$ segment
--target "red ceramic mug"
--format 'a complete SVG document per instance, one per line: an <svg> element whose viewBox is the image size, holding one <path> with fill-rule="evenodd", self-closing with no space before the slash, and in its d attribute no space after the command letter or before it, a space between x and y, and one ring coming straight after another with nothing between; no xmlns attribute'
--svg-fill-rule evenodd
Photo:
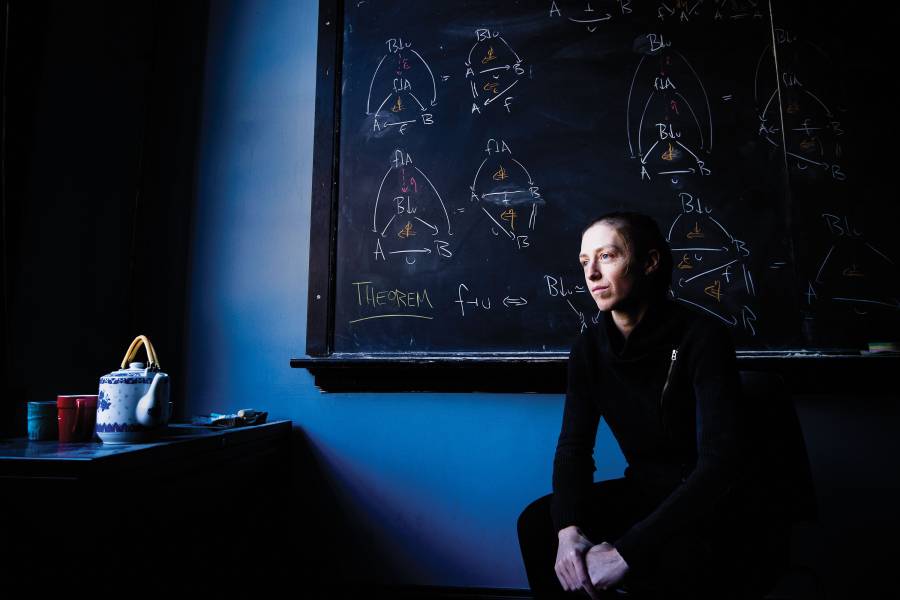
<svg viewBox="0 0 900 600"><path fill-rule="evenodd" d="M76 432L79 439L83 441L92 441L94 438L98 400L98 395L83 395L76 399Z"/></svg>
<svg viewBox="0 0 900 600"><path fill-rule="evenodd" d="M96 416L97 402L98 395L58 395L57 402L59 433L59 441L65 443L79 441L90 441L93 437Z"/></svg>

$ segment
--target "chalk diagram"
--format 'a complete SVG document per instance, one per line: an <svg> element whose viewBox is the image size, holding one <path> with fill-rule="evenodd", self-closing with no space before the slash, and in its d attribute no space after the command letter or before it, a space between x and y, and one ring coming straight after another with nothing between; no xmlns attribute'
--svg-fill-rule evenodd
<svg viewBox="0 0 900 600"><path fill-rule="evenodd" d="M751 253L745 242L734 237L712 214L712 209L700 198L687 193L679 193L682 212L673 221L668 231L667 239L671 248L673 260L673 297L677 300L700 309L732 327L742 326L751 336L755 336L758 317L750 304L756 293L755 283L749 264Z"/></svg>
<svg viewBox="0 0 900 600"><path fill-rule="evenodd" d="M449 213L439 193L425 173L414 164L411 155L399 149L394 152L390 166L381 181L375 201L372 220L372 231L375 235L373 254L375 261L392 261L402 256L406 264L412 265L420 258L437 258L444 259L452 257L449 239L452 234Z"/></svg>
<svg viewBox="0 0 900 600"><path fill-rule="evenodd" d="M637 38L635 45L643 54L635 70L628 92L626 112L628 149L631 158L639 161L640 180L652 181L656 177L667 177L674 186L688 178L709 176L712 172L705 162L713 147L713 126L709 100L701 79L686 58L671 46L671 42L656 34L649 34Z"/></svg>
<svg viewBox="0 0 900 600"><path fill-rule="evenodd" d="M758 135L774 147L783 148L790 168L796 172L807 172L812 175L820 174L835 181L845 181L847 177L840 164L843 156L842 140L845 132L838 109L830 98L828 69L831 61L820 48L799 39L788 31L776 28L775 42L778 46L778 81L764 81L764 73L775 73L772 43L764 48L758 60L754 80L754 95L759 117ZM784 125L783 133L779 124L782 118ZM779 91L781 103L779 107Z"/></svg>
<svg viewBox="0 0 900 600"><path fill-rule="evenodd" d="M900 291L897 286L900 281L900 270L893 259L866 239L865 235L857 230L848 217L823 212L821 216L832 240L831 245L819 261L815 278L808 283L804 296L806 306L811 309L826 301L846 306L858 315L866 315L874 311L900 311Z"/></svg>
<svg viewBox="0 0 900 600"><path fill-rule="evenodd" d="M413 48L411 43L392 38L386 42L387 52L379 61L372 76L366 103L366 115L372 117L374 133L381 133L394 131L405 134L409 128L417 125L428 126L434 124L434 115L431 111L437 103L437 85L435 77L427 62L418 51Z"/></svg>
<svg viewBox="0 0 900 600"><path fill-rule="evenodd" d="M594 33L606 23L613 21L615 17L632 13L631 0L604 0L569 2L562 0L554 0L550 2L549 17L554 18L560 18L583 27L590 33Z"/></svg>
<svg viewBox="0 0 900 600"><path fill-rule="evenodd" d="M465 78L469 85L473 100L470 113L480 113L498 100L509 114L514 98L511 92L526 74L522 59L500 34L486 29L477 29L475 33L476 42L469 51L465 64Z"/></svg>
<svg viewBox="0 0 900 600"><path fill-rule="evenodd" d="M487 143L484 151L487 155L480 163L474 175L470 189L470 202L476 204L478 213L483 214L489 229L493 235L507 239L518 249L528 248L531 244L529 237L536 227L539 206L546 203L525 164L513 156L511 148L504 140L491 138Z"/></svg>
<svg viewBox="0 0 900 600"><path fill-rule="evenodd" d="M760 2L753 0L713 0L709 3L702 0L671 0L658 3L656 15L660 21L673 21L681 23L688 23L708 17L715 21L728 22L749 19L763 19L764 15L760 7Z"/></svg>

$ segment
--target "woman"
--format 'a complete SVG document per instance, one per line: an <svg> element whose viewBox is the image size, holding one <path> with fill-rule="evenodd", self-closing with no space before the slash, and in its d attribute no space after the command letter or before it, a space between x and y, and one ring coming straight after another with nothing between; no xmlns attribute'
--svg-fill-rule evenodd
<svg viewBox="0 0 900 600"><path fill-rule="evenodd" d="M532 503L519 518L519 538L528 578L536 597L553 597L581 589L593 598L600 597L600 590L624 589L650 597L724 597L719 588L734 575L727 567L740 563L742 529L749 525L746 508L747 464L742 445L740 391L734 348L728 331L718 323L695 314L668 300L672 263L669 247L655 222L644 214L611 213L592 222L582 233L580 259L587 288L604 318L578 336L569 355L567 392L561 431L554 460L553 493ZM605 418L628 463L623 479L593 483L593 449L600 417Z"/></svg>

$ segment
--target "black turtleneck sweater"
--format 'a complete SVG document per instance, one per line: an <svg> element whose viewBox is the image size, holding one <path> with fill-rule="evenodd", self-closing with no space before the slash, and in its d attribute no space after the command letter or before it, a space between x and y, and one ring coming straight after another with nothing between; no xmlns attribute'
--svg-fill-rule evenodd
<svg viewBox="0 0 900 600"><path fill-rule="evenodd" d="M621 336L609 312L577 338L569 355L567 393L561 431L554 461L552 514L557 530L584 522L590 508L586 503L593 480L593 452L599 419L605 418L628 463L624 476L657 508L613 543L630 567L644 562L673 534L693 528L722 510L724 500L741 479L745 468L741 446L740 387L733 344L728 331L722 325L667 300L652 304L626 340Z"/></svg>

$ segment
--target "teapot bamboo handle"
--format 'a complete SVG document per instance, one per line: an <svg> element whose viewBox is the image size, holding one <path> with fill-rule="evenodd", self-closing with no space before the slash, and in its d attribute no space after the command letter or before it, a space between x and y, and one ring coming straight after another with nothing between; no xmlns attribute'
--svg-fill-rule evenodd
<svg viewBox="0 0 900 600"><path fill-rule="evenodd" d="M137 336L131 343L127 350L123 359L121 368L125 369L130 359L133 355L136 347L140 341L140 336Z"/></svg>
<svg viewBox="0 0 900 600"><path fill-rule="evenodd" d="M121 368L125 369L134 358L139 350L142 343L146 351L149 361L148 367L159 369L160 365L155 350L147 337L143 335L139 335L133 340L126 353L121 364Z"/></svg>

